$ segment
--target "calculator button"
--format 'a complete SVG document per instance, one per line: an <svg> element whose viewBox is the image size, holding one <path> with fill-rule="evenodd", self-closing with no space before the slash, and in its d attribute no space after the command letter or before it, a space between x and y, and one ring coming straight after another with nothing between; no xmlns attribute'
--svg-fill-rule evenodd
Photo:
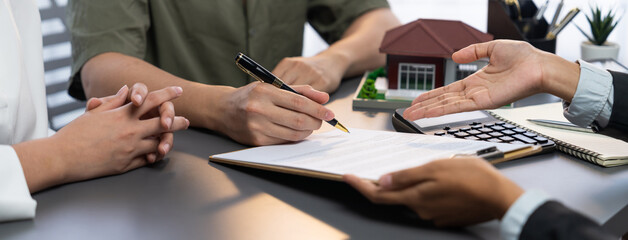
<svg viewBox="0 0 628 240"><path fill-rule="evenodd" d="M526 132L522 134L528 137L533 138L537 136L536 134L528 132Z"/></svg>
<svg viewBox="0 0 628 240"><path fill-rule="evenodd" d="M464 138L470 136L468 133L464 132L459 132L452 134L458 138Z"/></svg>
<svg viewBox="0 0 628 240"><path fill-rule="evenodd" d="M472 129L477 129L475 130L480 129L484 127L481 125L474 125L473 124Z"/></svg>
<svg viewBox="0 0 628 240"><path fill-rule="evenodd" d="M516 126L509 124L504 124L503 127L507 129L511 129L516 128Z"/></svg>
<svg viewBox="0 0 628 240"><path fill-rule="evenodd" d="M535 137L533 138L540 143L544 143L548 142L548 139L540 136Z"/></svg>
<svg viewBox="0 0 628 240"><path fill-rule="evenodd" d="M491 132L487 134L491 135L489 136L496 137L500 137L505 135L499 132Z"/></svg>
<svg viewBox="0 0 628 240"><path fill-rule="evenodd" d="M501 121L499 122L494 123L497 125L503 125L506 123Z"/></svg>
<svg viewBox="0 0 628 240"><path fill-rule="evenodd" d="M471 130L466 132L469 134L474 135L482 134L481 133L481 132L477 130Z"/></svg>
<svg viewBox="0 0 628 240"><path fill-rule="evenodd" d="M503 141L497 138L492 138L487 141L497 143L502 143Z"/></svg>
<svg viewBox="0 0 628 240"><path fill-rule="evenodd" d="M448 126L447 126L443 128L443 130L447 130L445 131L452 129Z"/></svg>
<svg viewBox="0 0 628 240"><path fill-rule="evenodd" d="M469 137L465 137L465 139L470 140L480 140L480 139L474 136L467 136Z"/></svg>
<svg viewBox="0 0 628 240"><path fill-rule="evenodd" d="M501 126L494 126L490 128L494 129L492 130L500 131L505 130L505 128Z"/></svg>
<svg viewBox="0 0 628 240"><path fill-rule="evenodd" d="M481 131L479 132L488 133L493 132L493 130L489 128L482 128L477 130Z"/></svg>
<svg viewBox="0 0 628 240"><path fill-rule="evenodd" d="M516 135L511 136L515 138L518 140L528 144L535 144L536 142L536 140L530 138L520 134L516 134Z"/></svg>
<svg viewBox="0 0 628 240"><path fill-rule="evenodd" d="M482 123L477 122L473 122L469 125L479 125Z"/></svg>
<svg viewBox="0 0 628 240"><path fill-rule="evenodd" d="M490 123L488 124L484 124L484 127L491 127L495 125L496 124Z"/></svg>
<svg viewBox="0 0 628 240"><path fill-rule="evenodd" d="M446 134L446 132L442 131L438 131L440 132L435 132L434 135L438 136L442 136Z"/></svg>
<svg viewBox="0 0 628 240"><path fill-rule="evenodd" d="M498 138L505 142L511 142L515 140L515 139L509 136L505 136Z"/></svg>
<svg viewBox="0 0 628 240"><path fill-rule="evenodd" d="M505 130L501 131L502 134L507 135L511 135L515 134L515 132L511 130Z"/></svg>
<svg viewBox="0 0 628 240"><path fill-rule="evenodd" d="M467 131L471 129L470 127L463 127L458 130L462 131Z"/></svg>
<svg viewBox="0 0 628 240"><path fill-rule="evenodd" d="M524 144L526 143L517 140L515 141L510 142L510 144Z"/></svg>
<svg viewBox="0 0 628 240"><path fill-rule="evenodd" d="M447 133L449 134L453 134L459 131L456 129L450 129L452 130L448 130Z"/></svg>
<svg viewBox="0 0 628 240"><path fill-rule="evenodd" d="M513 128L515 129L510 129L513 131L520 134L526 132L526 131L520 128Z"/></svg>
<svg viewBox="0 0 628 240"><path fill-rule="evenodd" d="M475 136L483 140L489 139L492 137L489 135L485 134L482 134Z"/></svg>

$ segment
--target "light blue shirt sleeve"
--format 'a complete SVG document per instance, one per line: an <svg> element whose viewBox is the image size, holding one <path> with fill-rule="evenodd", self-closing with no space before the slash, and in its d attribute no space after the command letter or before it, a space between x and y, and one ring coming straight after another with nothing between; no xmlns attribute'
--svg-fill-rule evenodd
<svg viewBox="0 0 628 240"><path fill-rule="evenodd" d="M576 92L571 102L563 101L564 111L564 115L570 122L583 127L592 125L596 125L603 128L607 126L611 115L614 98L613 79L611 74L607 71L584 61L579 59L580 69L580 76ZM545 194L534 189L523 194L509 209L501 221L501 233L503 238L509 240L514 240L518 239L523 228L529 217L536 209L549 200L549 197Z"/></svg>
<svg viewBox="0 0 628 240"><path fill-rule="evenodd" d="M580 76L576 92L571 102L567 102L563 101L564 111L564 115L570 122L583 127L589 126L593 124L603 128L607 126L611 115L614 97L613 84L612 75L607 71L584 61L579 59L580 69Z"/></svg>
<svg viewBox="0 0 628 240"><path fill-rule="evenodd" d="M549 196L541 191L535 190L526 191L526 192L518 198L508 210L502 219L500 225L502 238L506 240L515 240L519 239L520 234L529 217L536 209L549 200Z"/></svg>

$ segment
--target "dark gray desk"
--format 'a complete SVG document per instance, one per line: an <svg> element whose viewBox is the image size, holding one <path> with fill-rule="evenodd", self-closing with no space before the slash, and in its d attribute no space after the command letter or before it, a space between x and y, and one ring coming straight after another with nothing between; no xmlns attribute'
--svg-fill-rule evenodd
<svg viewBox="0 0 628 240"><path fill-rule="evenodd" d="M120 175L61 186L33 195L38 202L37 215L34 220L0 224L0 239L347 239L476 239L480 238L497 239L499 234L496 221L464 229L435 229L403 207L379 206L371 204L344 183L327 181L208 163L208 155L241 149L245 146L206 131L188 130L176 134L174 152L169 155L169 161ZM605 222L612 217L615 222L628 214L624 209L622 216L612 216L628 204L628 167L604 169L560 153L552 153L498 165L502 172L525 188L541 188L570 206L579 209L599 222ZM351 111L351 96L359 81L351 80L343 84L328 106L335 111L338 119L350 127L372 129L391 130L390 113ZM332 129L324 124L322 131Z"/></svg>

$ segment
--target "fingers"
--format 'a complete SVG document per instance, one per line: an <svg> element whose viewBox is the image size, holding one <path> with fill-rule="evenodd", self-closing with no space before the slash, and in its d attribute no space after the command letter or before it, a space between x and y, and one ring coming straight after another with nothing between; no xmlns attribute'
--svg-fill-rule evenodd
<svg viewBox="0 0 628 240"><path fill-rule="evenodd" d="M133 105L137 107L141 106L148 93L148 89L146 85L142 83L136 83L132 86L131 90L131 94L129 95L127 100L133 102Z"/></svg>
<svg viewBox="0 0 628 240"><path fill-rule="evenodd" d="M413 100L412 105L440 96L444 94L449 93L463 92L466 88L466 84L462 81L457 81L453 83L439 88L434 89L430 91L423 93Z"/></svg>
<svg viewBox="0 0 628 240"><path fill-rule="evenodd" d="M101 99L97 98L90 98L87 102L86 106L86 110L84 111L89 111L94 109L101 105L104 102Z"/></svg>
<svg viewBox="0 0 628 240"><path fill-rule="evenodd" d="M166 133L161 134L160 138L160 142L158 147L158 151L161 156L163 156L167 154L171 149L173 145L173 138L174 134L170 132L166 132Z"/></svg>
<svg viewBox="0 0 628 240"><path fill-rule="evenodd" d="M146 160L145 156L141 155L143 156L139 156L131 160L124 169L123 169L121 173L126 172L146 165L148 161Z"/></svg>
<svg viewBox="0 0 628 240"><path fill-rule="evenodd" d="M313 130L297 130L290 128L271 123L270 125L266 127L262 133L271 139L282 139L281 142L290 141L294 142L299 141L304 139L313 133ZM317 129L320 128L321 123L319 120Z"/></svg>
<svg viewBox="0 0 628 240"><path fill-rule="evenodd" d="M387 174L380 177L379 182L382 189L389 190L395 190L407 188L432 179L433 170L428 163L424 165L417 167L399 171Z"/></svg>
<svg viewBox="0 0 628 240"><path fill-rule="evenodd" d="M179 116L175 116L172 123L171 127L167 129L163 127L161 118L159 117L152 118L143 120L140 121L140 127L142 128L141 132L141 136L144 138L151 136L159 135L166 132L172 132L187 129L189 126L189 120L183 117Z"/></svg>
<svg viewBox="0 0 628 240"><path fill-rule="evenodd" d="M128 86L124 85L116 94L117 95L105 97L98 100L90 100L93 101L98 101L102 103L98 105L98 106L88 111L92 111L100 112L109 110L117 108L125 104L126 97L128 93ZM94 102L93 105L96 105L97 102ZM88 105L89 107L89 102Z"/></svg>
<svg viewBox="0 0 628 240"><path fill-rule="evenodd" d="M437 117L449 114L469 111L481 109L474 100L461 97L454 97L450 98L447 98L433 104L427 106L423 106L415 109L406 109L403 114L406 119L413 121L418 119L425 118Z"/></svg>
<svg viewBox="0 0 628 240"><path fill-rule="evenodd" d="M324 104L328 102L329 100L329 94L316 90L312 87L308 85L297 85L293 86L293 90L294 89L301 94L314 101L320 104Z"/></svg>
<svg viewBox="0 0 628 240"><path fill-rule="evenodd" d="M483 43L473 44L462 49L456 52L452 56L453 60L458 63L469 63L478 60L482 58L486 58L491 56L492 50L497 42L498 41L491 41Z"/></svg>
<svg viewBox="0 0 628 240"><path fill-rule="evenodd" d="M173 103L169 101L164 103L159 106L159 110L161 122L164 129L170 129L172 125L175 116L175 112Z"/></svg>
<svg viewBox="0 0 628 240"><path fill-rule="evenodd" d="M143 103L137 111L137 117L141 116L147 113L153 109L159 106L163 103L174 99L178 97L182 94L183 90L181 87L176 86L174 87L169 87L165 88L155 91L149 93Z"/></svg>
<svg viewBox="0 0 628 240"><path fill-rule="evenodd" d="M275 105L287 109L291 111L303 113L315 118L322 120L330 120L335 117L332 111L306 97L305 95L300 95L292 93L278 89L276 89L276 93L271 100ZM309 92L305 91L308 93L313 93Z"/></svg>
<svg viewBox="0 0 628 240"><path fill-rule="evenodd" d="M404 203L404 199L407 199L403 192L391 191L385 191L381 190L378 186L368 180L361 179L354 175L347 174L343 176L343 180L357 190L372 202L382 204L400 204Z"/></svg>

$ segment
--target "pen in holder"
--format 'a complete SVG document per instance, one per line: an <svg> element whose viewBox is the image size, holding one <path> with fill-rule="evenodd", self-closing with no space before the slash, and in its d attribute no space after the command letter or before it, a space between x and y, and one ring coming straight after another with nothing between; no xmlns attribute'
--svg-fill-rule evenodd
<svg viewBox="0 0 628 240"><path fill-rule="evenodd" d="M519 6L518 12L514 12L514 8L510 5L512 1L496 0L489 0L487 31L494 36L495 39L509 39L526 41L537 48L552 53L556 53L556 39L547 39L545 38L549 29L549 24L543 17L537 21L533 18L538 10L537 7L532 0L521 0L517 1Z"/></svg>

